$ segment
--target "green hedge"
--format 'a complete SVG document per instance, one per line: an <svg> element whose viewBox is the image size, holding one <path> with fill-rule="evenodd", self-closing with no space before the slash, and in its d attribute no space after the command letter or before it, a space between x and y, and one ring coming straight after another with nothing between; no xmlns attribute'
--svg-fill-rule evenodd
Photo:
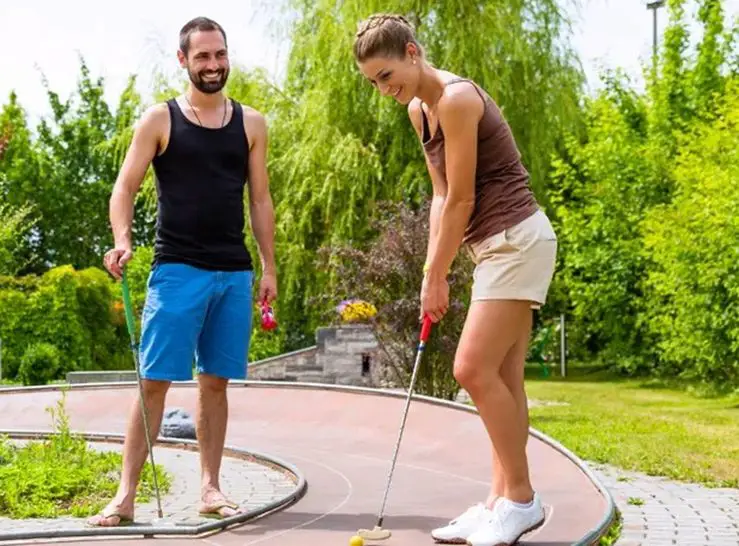
<svg viewBox="0 0 739 546"><path fill-rule="evenodd" d="M122 357L126 342L122 310L116 304L112 279L103 270L91 268L76 272L70 265L49 270L42 276L30 276L20 279L0 278L0 334L2 338L3 378L21 380L27 384L37 384L63 377L68 370L117 369L132 367Z"/></svg>
<svg viewBox="0 0 739 546"><path fill-rule="evenodd" d="M124 370L133 368L121 296L120 283L115 282L109 274L101 269L93 268L77 271L70 266L53 268L41 276L0 277L0 337L2 341L2 376L4 380L13 380L28 384L42 384L65 377L67 371L86 370ZM151 247L140 247L127 268L132 302L137 324L137 337L141 331L140 318L144 305L152 255ZM255 305L253 332L250 354L251 361L276 355L280 352L284 337L282 329L275 332L260 332L259 310Z"/></svg>

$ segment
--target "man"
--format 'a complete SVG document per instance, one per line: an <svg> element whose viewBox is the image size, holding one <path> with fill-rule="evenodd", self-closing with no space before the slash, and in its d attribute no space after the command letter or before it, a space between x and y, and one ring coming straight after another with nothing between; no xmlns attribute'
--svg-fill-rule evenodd
<svg viewBox="0 0 739 546"><path fill-rule="evenodd" d="M251 326L253 269L251 258L244 242L244 186L248 186L251 225L259 250L263 274L258 293L260 301L274 301L277 291L274 252L274 214L266 169L267 131L265 118L258 112L226 98L222 92L230 71L225 31L215 21L200 17L189 22L181 29L178 59L191 80L184 95L150 108L139 121L110 200L110 214L115 246L104 255L105 268L118 280L132 255L131 233L134 198L151 163L156 177L159 204L154 257L142 322L140 362L144 396L153 440L158 436L167 392L172 381L191 380L193 360L197 363L199 395L196 416L196 429L201 459L201 514L223 518L236 514L239 507L227 499L220 487L219 478L228 414L226 389L229 379L245 379ZM96 526L115 526L133 521L136 489L148 453L139 401L134 402L124 444L122 476L116 496L89 523Z"/></svg>

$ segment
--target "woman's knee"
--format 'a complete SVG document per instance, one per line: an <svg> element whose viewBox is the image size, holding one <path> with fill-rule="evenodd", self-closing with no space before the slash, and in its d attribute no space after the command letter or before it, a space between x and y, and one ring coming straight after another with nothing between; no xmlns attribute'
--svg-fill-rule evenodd
<svg viewBox="0 0 739 546"><path fill-rule="evenodd" d="M494 386L496 382L503 382L498 372L498 366L491 365L491 363L460 353L455 360L453 372L455 378L460 385L471 395Z"/></svg>

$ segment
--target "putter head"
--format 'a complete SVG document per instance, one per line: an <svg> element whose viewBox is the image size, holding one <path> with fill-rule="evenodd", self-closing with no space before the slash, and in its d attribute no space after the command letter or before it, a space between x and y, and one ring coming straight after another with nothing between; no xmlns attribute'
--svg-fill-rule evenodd
<svg viewBox="0 0 739 546"><path fill-rule="evenodd" d="M391 537L391 532L376 525L372 530L366 529L359 529L357 533L358 536L365 540L375 541L378 540L385 540Z"/></svg>

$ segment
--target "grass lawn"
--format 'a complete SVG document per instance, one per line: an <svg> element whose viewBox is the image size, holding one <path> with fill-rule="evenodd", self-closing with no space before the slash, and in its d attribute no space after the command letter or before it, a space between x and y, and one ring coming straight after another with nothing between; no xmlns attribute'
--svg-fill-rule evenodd
<svg viewBox="0 0 739 546"><path fill-rule="evenodd" d="M665 385L654 381L618 379L602 375L580 376L564 379L557 377L541 379L533 368L526 379L527 392L530 399L546 402L561 402L565 405L547 405L531 408L531 426L557 440L583 459L678 480L698 482L709 486L739 487L739 396L703 397L691 393L688 389Z"/></svg>

